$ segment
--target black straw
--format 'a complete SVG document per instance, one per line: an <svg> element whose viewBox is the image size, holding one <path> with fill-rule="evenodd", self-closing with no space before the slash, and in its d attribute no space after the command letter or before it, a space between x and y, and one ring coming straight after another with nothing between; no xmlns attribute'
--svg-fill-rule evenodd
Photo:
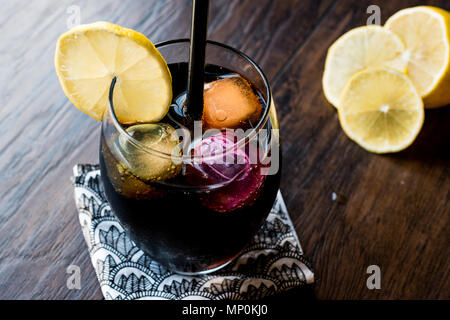
<svg viewBox="0 0 450 320"><path fill-rule="evenodd" d="M193 120L200 120L202 116L203 108L204 73L205 63L205 53L207 32L209 0L192 0L192 7L191 29L190 46L190 54L188 74L187 99L185 105L185 113Z"/></svg>

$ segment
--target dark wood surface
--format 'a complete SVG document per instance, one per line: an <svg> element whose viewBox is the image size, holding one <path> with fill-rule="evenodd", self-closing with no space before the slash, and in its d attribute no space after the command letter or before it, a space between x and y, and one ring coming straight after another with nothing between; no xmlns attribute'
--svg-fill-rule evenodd
<svg viewBox="0 0 450 320"><path fill-rule="evenodd" d="M432 1L280 0L211 0L209 38L229 44L247 53L261 66L270 80L280 120L283 143L284 168L281 188L306 255L314 265L317 281L312 290L318 299L413 299L450 298L449 240L450 188L450 107L426 112L424 128L414 145L402 153L381 156L368 153L349 140L340 128L335 110L326 101L321 90L321 79L327 47L345 31L366 23L368 4L379 4L383 22L398 9L425 3L450 9L449 0ZM135 29L147 35L154 42L189 36L190 0L75 1L45 0L37 1L3 0L0 15L0 136L0 299L98 299L102 297L79 225L70 178L75 163L94 163L98 161L99 123L74 108L61 91L53 66L54 47L58 36L67 30L68 6L80 6L82 23L105 20ZM373 264L381 266L381 290L368 290L366 268ZM68 290L66 268L70 265L81 266L81 290ZM338 198L332 201L333 191Z"/></svg>

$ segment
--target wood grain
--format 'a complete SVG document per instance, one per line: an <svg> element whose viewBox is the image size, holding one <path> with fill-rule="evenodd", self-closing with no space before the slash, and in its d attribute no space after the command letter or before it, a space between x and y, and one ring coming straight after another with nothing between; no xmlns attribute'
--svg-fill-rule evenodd
<svg viewBox="0 0 450 320"><path fill-rule="evenodd" d="M316 298L335 299L450 298L449 276L450 152L450 108L427 111L425 125L417 141L407 150L396 155L380 156L368 153L346 138L339 126L335 110L326 102L321 90L321 78L326 50L341 33L366 22L368 4L379 4L383 20L399 9L415 5L420 1L365 1L247 0L239 1L211 0L209 38L229 44L249 54L263 68L271 83L282 129L284 165L282 191L306 253L314 264L317 280L314 290ZM75 109L62 93L53 66L53 54L57 37L67 30L68 6L79 5L82 23L104 20L133 28L147 35L154 42L189 36L190 0L70 1L45 0L39 1L16 0L2 3L1 19L0 70L0 298L5 299L101 299L102 295L80 229L70 180L73 164L98 161L99 123ZM372 264L380 265L382 272L382 289L371 291L366 288L366 267ZM66 268L71 264L80 266L82 273L81 290L68 290ZM424 2L450 9L448 0ZM338 196L335 202L331 196L334 191Z"/></svg>
<svg viewBox="0 0 450 320"><path fill-rule="evenodd" d="M283 153L287 169L283 172L282 189L289 207L296 208L295 223L307 255L313 257L317 275L316 293L318 298L372 298L449 298L449 293L449 199L450 179L449 164L450 134L449 130L450 108L426 112L425 127L416 143L406 151L395 155L381 156L368 153L349 140L340 129L335 110L325 101L320 84L326 50L337 37L351 28L364 24L366 19L365 9L372 1L344 1L339 3L285 67L283 72L272 82L278 107L283 140ZM382 290L368 290L366 286L366 268L373 264L380 266L382 273ZM410 1L379 1L384 19L400 8L417 4ZM339 196L339 201L332 201L333 191ZM442 7L450 3L433 3Z"/></svg>

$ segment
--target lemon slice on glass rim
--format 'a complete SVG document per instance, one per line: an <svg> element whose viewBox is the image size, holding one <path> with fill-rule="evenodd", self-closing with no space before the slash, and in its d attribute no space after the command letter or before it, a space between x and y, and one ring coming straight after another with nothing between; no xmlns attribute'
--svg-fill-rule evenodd
<svg viewBox="0 0 450 320"><path fill-rule="evenodd" d="M102 120L105 112L109 104L108 100L109 90L112 81L115 76L117 80L114 90L114 106L116 115L119 121L124 124L151 122L157 122L163 118L169 109L172 98L172 81L169 69L164 59L149 39L136 31L105 22L97 22L91 24L81 25L72 29L60 36L57 43L55 55L55 68L61 85L66 95L76 107L97 120Z"/></svg>
<svg viewBox="0 0 450 320"><path fill-rule="evenodd" d="M421 129L424 119L424 110L422 100L411 80L403 73L384 67L368 69L357 73L349 80L340 97L338 109L340 124L348 137L370 152L383 153L398 152L408 147L414 141Z"/></svg>

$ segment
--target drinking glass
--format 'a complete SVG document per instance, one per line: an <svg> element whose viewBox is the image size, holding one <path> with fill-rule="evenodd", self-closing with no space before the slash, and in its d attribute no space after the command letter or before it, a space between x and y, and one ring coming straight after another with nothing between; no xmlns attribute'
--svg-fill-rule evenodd
<svg viewBox="0 0 450 320"><path fill-rule="evenodd" d="M206 65L215 65L240 74L259 92L263 107L260 119L253 127L227 140L227 146L224 155L229 155L237 163L221 162L211 155L205 158L193 152L180 154L165 152L142 143L127 131L127 126L119 122L114 111L114 85L112 84L110 94L110 105L104 117L102 125L100 147L100 160L101 176L106 197L112 210L136 245L156 261L169 270L183 274L202 274L214 271L224 266L245 250L246 245L257 233L270 211L278 192L281 169L281 159L279 149L278 121L268 82L261 69L245 54L224 44L207 40L206 53ZM177 73L173 66L180 63L187 63L189 59L189 39L180 39L160 43L155 46L172 69L173 87L186 84L187 74ZM169 163L168 170L179 174L175 177L169 174L152 180L146 179L146 173ZM173 138L173 132L167 136L151 138L158 140ZM168 134L161 127L157 127L156 134ZM221 140L224 136L222 132L212 138ZM176 118L177 113L172 110L168 114ZM244 157L243 161L236 161L239 155ZM181 98L174 95L174 101Z"/></svg>

